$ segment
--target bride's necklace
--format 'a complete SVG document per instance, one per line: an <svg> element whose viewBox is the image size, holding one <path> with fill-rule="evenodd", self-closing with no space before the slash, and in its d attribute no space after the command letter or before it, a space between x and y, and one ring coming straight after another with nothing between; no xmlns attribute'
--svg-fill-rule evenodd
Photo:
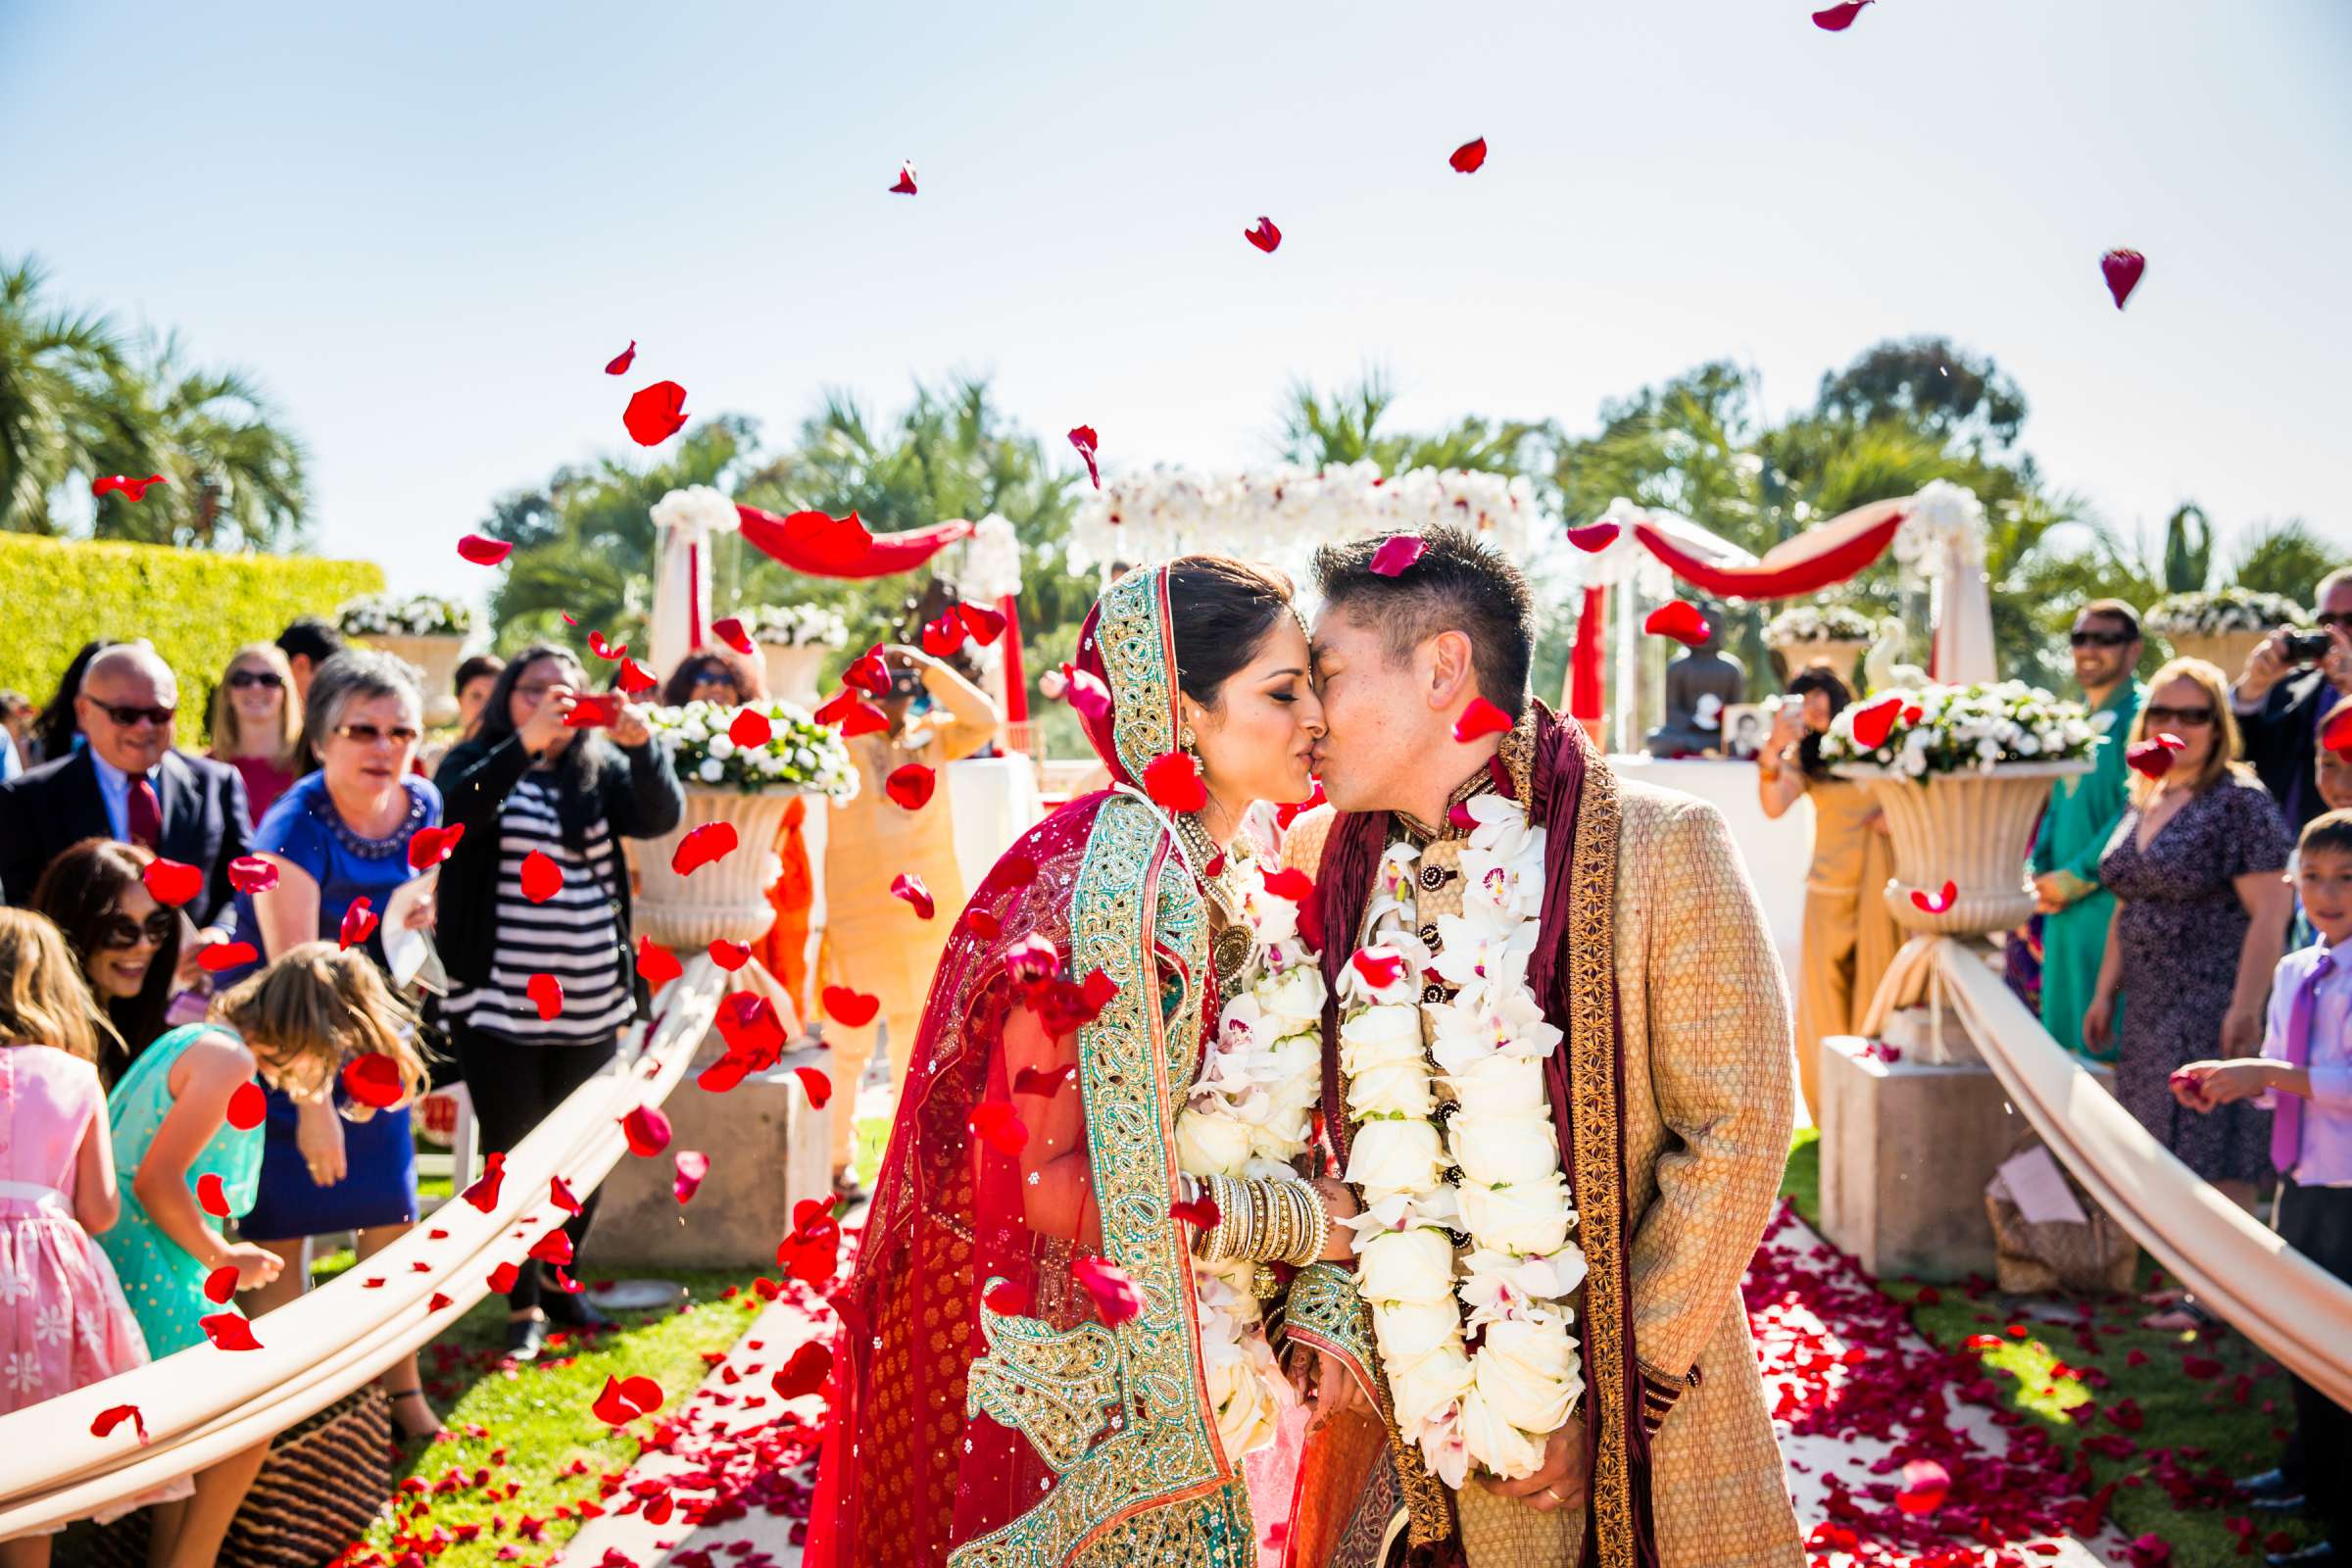
<svg viewBox="0 0 2352 1568"><path fill-rule="evenodd" d="M1218 851L1197 813L1186 813L1173 818L1178 841L1187 860L1221 918L1211 935L1211 958L1222 994L1228 994L1255 957L1255 938L1243 914L1231 858Z"/></svg>

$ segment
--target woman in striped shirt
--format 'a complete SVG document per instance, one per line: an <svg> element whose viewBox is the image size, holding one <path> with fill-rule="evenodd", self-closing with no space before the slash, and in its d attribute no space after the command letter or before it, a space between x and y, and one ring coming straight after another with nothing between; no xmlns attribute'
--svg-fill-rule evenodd
<svg viewBox="0 0 2352 1568"><path fill-rule="evenodd" d="M443 1008L486 1150L512 1150L550 1110L613 1058L617 1030L637 1014L642 999L634 964L629 879L619 840L655 837L675 827L683 811L683 792L635 707L624 702L604 733L564 724L587 678L569 651L545 645L527 649L502 671L473 735L451 750L436 772L448 822L465 825L466 835L440 870L438 946L453 987ZM510 1293L509 1350L519 1359L537 1355L550 1319L579 1329L603 1320L584 1300L559 1290L544 1292L541 1271L526 1269ZM596 1206L592 1193L567 1227L578 1247Z"/></svg>

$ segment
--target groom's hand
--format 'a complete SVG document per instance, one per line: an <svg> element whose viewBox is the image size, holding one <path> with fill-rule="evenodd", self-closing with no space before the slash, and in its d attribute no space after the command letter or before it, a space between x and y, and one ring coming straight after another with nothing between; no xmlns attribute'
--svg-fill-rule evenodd
<svg viewBox="0 0 2352 1568"><path fill-rule="evenodd" d="M1544 1465L1529 1477L1508 1481L1483 1476L1480 1483L1496 1494L1518 1498L1539 1511L1548 1513L1567 1507L1582 1507L1589 1480L1584 1418L1580 1413L1548 1438Z"/></svg>

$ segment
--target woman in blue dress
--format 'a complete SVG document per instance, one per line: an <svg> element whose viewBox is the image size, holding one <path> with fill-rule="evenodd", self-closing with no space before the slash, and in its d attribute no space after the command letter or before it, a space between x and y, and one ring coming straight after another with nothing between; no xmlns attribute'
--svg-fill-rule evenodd
<svg viewBox="0 0 2352 1568"><path fill-rule="evenodd" d="M419 830L439 826L442 801L431 783L411 771L421 729L421 699L408 665L381 652L354 649L328 659L315 674L306 699L303 748L319 765L277 799L256 829L253 851L277 868L277 884L258 894L239 893L239 931L254 934L263 961L311 940L362 942L379 966L385 964L381 916L395 889L421 873L412 865L411 843ZM308 1286L310 1238L351 1230L362 1260L381 1250L410 1229L418 1215L413 1133L407 1114L353 1121L339 1111L340 1088L301 1100L270 1090L258 1193L241 1232L282 1258L286 1266L273 1284L255 1294L257 1314L295 1299ZM423 1396L416 1356L394 1364L382 1380L401 1430L413 1438L439 1432L440 1422ZM430 921L429 899L409 917L413 926ZM368 909L347 926L347 916L363 899Z"/></svg>

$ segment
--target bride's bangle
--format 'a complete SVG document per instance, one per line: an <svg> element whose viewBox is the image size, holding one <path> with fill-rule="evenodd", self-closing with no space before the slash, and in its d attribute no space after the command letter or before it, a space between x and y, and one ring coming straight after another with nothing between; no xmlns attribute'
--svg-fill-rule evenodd
<svg viewBox="0 0 2352 1568"><path fill-rule="evenodd" d="M1307 1209L1307 1236L1299 1250L1292 1254L1289 1261L1302 1267L1320 1260L1329 1244L1334 1221L1328 1203L1320 1190L1310 1184L1301 1182L1290 1184L1299 1189L1301 1199Z"/></svg>

